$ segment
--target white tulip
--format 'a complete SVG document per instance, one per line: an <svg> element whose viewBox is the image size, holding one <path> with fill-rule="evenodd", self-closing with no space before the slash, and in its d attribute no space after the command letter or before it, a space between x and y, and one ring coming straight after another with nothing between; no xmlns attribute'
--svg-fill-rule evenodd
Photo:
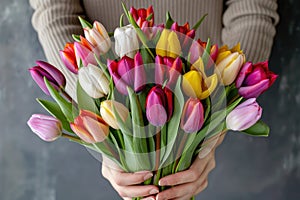
<svg viewBox="0 0 300 200"><path fill-rule="evenodd" d="M115 43L115 51L117 55L121 58L126 55L127 56L131 58L135 58L134 57L137 52L139 48L139 43L137 34L135 29L132 25L128 25L120 28L116 28L116 29L114 33Z"/></svg>
<svg viewBox="0 0 300 200"><path fill-rule="evenodd" d="M100 98L108 94L109 90L109 82L102 70L96 66L89 63L87 67L81 67L78 73L78 76L79 82L81 86L88 95L94 98Z"/></svg>

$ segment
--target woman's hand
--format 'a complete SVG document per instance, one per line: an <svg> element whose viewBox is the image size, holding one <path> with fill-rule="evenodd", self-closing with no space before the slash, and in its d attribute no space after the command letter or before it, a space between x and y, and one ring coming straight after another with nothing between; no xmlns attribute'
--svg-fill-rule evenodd
<svg viewBox="0 0 300 200"><path fill-rule="evenodd" d="M207 144L204 149L200 152L195 160L189 169L184 171L161 178L159 182L159 186L174 186L167 190L161 192L156 196L156 200L165 200L169 199L176 200L189 200L191 197L196 195L203 191L208 185L208 174L216 167L215 160L215 151L216 147L220 145L223 140L225 135L223 133L220 137L206 141L204 142Z"/></svg>
<svg viewBox="0 0 300 200"><path fill-rule="evenodd" d="M155 199L153 195L157 194L159 192L158 187L157 187L153 185L141 185L144 181L152 177L153 173L148 171L132 173L128 173L124 172L120 169L111 161L107 158L103 157L102 171L102 175L110 182L113 187L123 199L128 200L126 199L130 200L134 197L147 197L151 200L151 194L153 200Z"/></svg>

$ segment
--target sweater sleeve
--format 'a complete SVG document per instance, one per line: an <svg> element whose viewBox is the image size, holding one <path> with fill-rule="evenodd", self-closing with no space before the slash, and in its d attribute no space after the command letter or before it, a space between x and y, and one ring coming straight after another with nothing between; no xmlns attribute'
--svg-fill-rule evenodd
<svg viewBox="0 0 300 200"><path fill-rule="evenodd" d="M269 58L271 51L274 37L276 33L275 27L279 20L279 16L277 13L277 0L228 0L226 3L227 7L223 16L223 21L224 27L222 31L222 43L230 45L228 46L233 46L239 42L241 43L241 46L246 55L247 60L255 62L263 61Z"/></svg>
<svg viewBox="0 0 300 200"><path fill-rule="evenodd" d="M38 34L39 40L41 44L48 62L52 64L62 71L66 78L67 82L66 91L73 97L75 97L75 89L77 77L73 74L69 72L60 59L59 50L62 50L67 42L72 42L73 40L71 34L82 34L82 29L78 20L78 16L83 14L83 9L80 3L80 0L30 0L30 4L34 10L32 18L32 24L34 28Z"/></svg>

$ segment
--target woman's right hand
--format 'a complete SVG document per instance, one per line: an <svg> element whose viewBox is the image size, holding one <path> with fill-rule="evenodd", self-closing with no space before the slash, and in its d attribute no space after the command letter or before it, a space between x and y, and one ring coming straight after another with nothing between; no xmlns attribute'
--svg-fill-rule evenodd
<svg viewBox="0 0 300 200"><path fill-rule="evenodd" d="M107 158L103 157L102 170L102 174L104 178L106 178L121 197L126 200L130 200L134 197L143 197L148 200L155 199L155 195L159 192L159 188L153 185L141 185L144 181L152 177L154 173L147 171L145 171L133 173L127 173L123 171L110 160Z"/></svg>

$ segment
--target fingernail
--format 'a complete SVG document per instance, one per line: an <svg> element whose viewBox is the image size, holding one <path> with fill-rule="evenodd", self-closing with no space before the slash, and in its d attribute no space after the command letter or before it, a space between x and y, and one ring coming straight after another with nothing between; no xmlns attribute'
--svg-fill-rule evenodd
<svg viewBox="0 0 300 200"><path fill-rule="evenodd" d="M152 173L148 173L148 174L144 176L144 179L145 181L152 177L154 175Z"/></svg>
<svg viewBox="0 0 300 200"><path fill-rule="evenodd" d="M151 190L150 190L149 194L151 195L159 193L159 190L157 189L153 189Z"/></svg>
<svg viewBox="0 0 300 200"><path fill-rule="evenodd" d="M158 183L160 187L161 186L165 186L167 183L165 181L161 180L160 179Z"/></svg>

